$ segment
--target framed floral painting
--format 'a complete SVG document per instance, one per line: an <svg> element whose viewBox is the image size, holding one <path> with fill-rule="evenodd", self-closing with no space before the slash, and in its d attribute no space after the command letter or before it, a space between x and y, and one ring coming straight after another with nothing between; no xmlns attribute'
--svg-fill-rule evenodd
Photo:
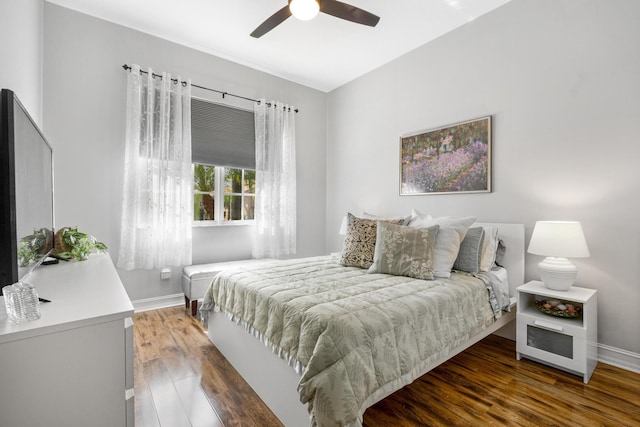
<svg viewBox="0 0 640 427"><path fill-rule="evenodd" d="M400 195L448 194L491 192L491 116L487 116L409 135L400 138Z"/></svg>

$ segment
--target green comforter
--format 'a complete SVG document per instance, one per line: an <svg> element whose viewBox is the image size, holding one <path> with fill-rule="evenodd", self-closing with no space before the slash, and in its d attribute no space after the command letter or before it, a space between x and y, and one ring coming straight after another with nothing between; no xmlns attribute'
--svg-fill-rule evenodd
<svg viewBox="0 0 640 427"><path fill-rule="evenodd" d="M466 274L456 273L449 279L428 281L399 276L371 274L360 268L340 266L331 256L323 256L261 264L249 270L237 269L223 272L216 276L205 298L203 308L223 311L262 340L277 354L288 361L302 375L298 388L301 401L308 405L314 426L332 426L361 425L364 409L422 375L429 364L440 358L494 321L494 313L488 301L487 287L483 281Z"/></svg>

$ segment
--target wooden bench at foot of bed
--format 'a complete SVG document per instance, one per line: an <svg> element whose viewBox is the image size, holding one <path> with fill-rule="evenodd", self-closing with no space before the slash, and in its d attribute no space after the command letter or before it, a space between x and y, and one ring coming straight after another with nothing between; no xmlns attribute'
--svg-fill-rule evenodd
<svg viewBox="0 0 640 427"><path fill-rule="evenodd" d="M269 261L273 261L273 259L264 258L266 259L248 259L187 266L183 267L182 286L183 292L185 296L185 305L187 309L191 309L192 316L197 315L198 300L202 299L213 279L219 272L235 268L243 268Z"/></svg>

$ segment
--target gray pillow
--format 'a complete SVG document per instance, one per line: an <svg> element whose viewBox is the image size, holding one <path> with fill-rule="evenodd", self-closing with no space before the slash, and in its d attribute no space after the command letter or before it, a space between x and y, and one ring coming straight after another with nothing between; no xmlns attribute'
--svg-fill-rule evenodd
<svg viewBox="0 0 640 427"><path fill-rule="evenodd" d="M381 273L418 278L418 279L433 280L433 249L435 245L436 236L440 227L436 225L426 228L416 228L379 222L377 228L377 239L373 262L367 273Z"/></svg>
<svg viewBox="0 0 640 427"><path fill-rule="evenodd" d="M502 266L504 256L507 249L502 239L499 239L498 243L498 247L496 251L496 258L495 262L497 266Z"/></svg>
<svg viewBox="0 0 640 427"><path fill-rule="evenodd" d="M344 242L340 260L340 264L347 266L353 266L363 268L368 268L372 265L376 241L376 237L377 223L387 223L400 224L404 222L404 219L379 221L372 219L359 218L349 213L347 215L347 233Z"/></svg>
<svg viewBox="0 0 640 427"><path fill-rule="evenodd" d="M458 253L462 241L468 228L475 222L475 217L456 218L450 217L444 217L434 218L429 215L424 216L413 210L411 220L409 226L418 228L425 227L429 227L437 224L441 227L438 232L434 249L434 276L446 278L450 277L452 268Z"/></svg>
<svg viewBox="0 0 640 427"><path fill-rule="evenodd" d="M483 227L474 227L468 229L465 237L462 242L456 259L453 266L455 270L468 272L471 273L476 273L480 271L481 258L482 254L482 245L485 231Z"/></svg>

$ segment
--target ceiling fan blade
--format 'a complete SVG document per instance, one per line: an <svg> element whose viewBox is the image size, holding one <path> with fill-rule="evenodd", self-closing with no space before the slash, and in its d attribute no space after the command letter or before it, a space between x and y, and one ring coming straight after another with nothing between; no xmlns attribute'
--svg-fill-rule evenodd
<svg viewBox="0 0 640 427"><path fill-rule="evenodd" d="M255 38L259 38L283 22L292 15L288 5L287 5L275 13L256 28L250 35Z"/></svg>
<svg viewBox="0 0 640 427"><path fill-rule="evenodd" d="M339 18L353 22L373 27L376 26L380 19L381 18L369 12L351 5L334 0L322 0L320 3L320 11Z"/></svg>

